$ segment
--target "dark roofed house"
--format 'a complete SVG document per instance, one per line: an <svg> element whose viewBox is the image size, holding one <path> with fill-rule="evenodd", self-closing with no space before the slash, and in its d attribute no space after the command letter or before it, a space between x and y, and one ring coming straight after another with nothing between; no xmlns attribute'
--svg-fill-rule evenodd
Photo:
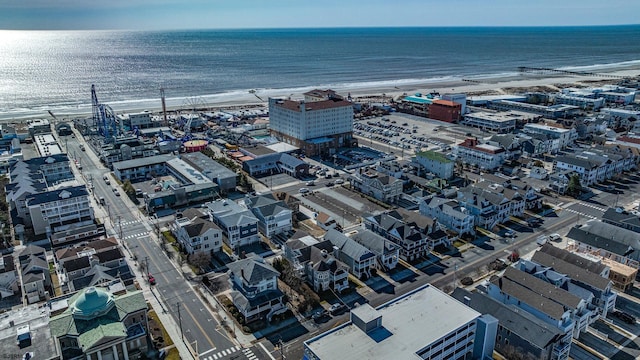
<svg viewBox="0 0 640 360"><path fill-rule="evenodd" d="M0 299L2 299L13 296L17 293L19 289L18 274L15 265L13 257L9 255L0 256Z"/></svg>
<svg viewBox="0 0 640 360"><path fill-rule="evenodd" d="M376 260L376 255L366 247L335 229L330 229L324 236L324 240L329 240L333 246L332 248L334 257L348 265L351 273L356 277L360 278L366 275L367 277L371 276L370 269L375 268Z"/></svg>
<svg viewBox="0 0 640 360"><path fill-rule="evenodd" d="M610 224L630 230L635 232L640 233L640 217L634 212L629 212L623 209L619 208L608 208L602 217L602 221Z"/></svg>
<svg viewBox="0 0 640 360"><path fill-rule="evenodd" d="M368 229L359 229L356 233L350 232L349 234L350 238L361 244L375 254L377 259L376 266L377 267L383 270L391 270L395 268L400 258L400 251L401 247L390 240Z"/></svg>
<svg viewBox="0 0 640 360"><path fill-rule="evenodd" d="M581 332L585 331L592 313L587 307L587 302L580 297L566 290L566 284L562 284L565 288L559 287L527 272L511 267L506 267L503 276L490 282L488 294L495 299L504 303L516 305L533 314L537 317L554 325L565 331L571 330L574 338L578 338Z"/></svg>
<svg viewBox="0 0 640 360"><path fill-rule="evenodd" d="M299 236L297 232L292 238L285 243L284 248L284 254L287 259L297 271L298 275L312 285L316 292L332 289L333 291L340 292L348 287L349 266L345 264L334 256L334 247L330 240L321 241L309 235Z"/></svg>
<svg viewBox="0 0 640 360"><path fill-rule="evenodd" d="M263 235L269 238L278 234L286 233L292 230L292 220L293 212L284 201L278 199L271 193L245 198L242 203L255 215L258 220L258 226Z"/></svg>
<svg viewBox="0 0 640 360"><path fill-rule="evenodd" d="M27 301L31 304L45 299L53 294L52 283L48 264L45 249L32 245L28 245L23 250L18 253L18 259L21 269L21 280Z"/></svg>
<svg viewBox="0 0 640 360"><path fill-rule="evenodd" d="M183 213L183 217L175 219L174 225L172 231L178 241L186 252L191 255L197 253L210 254L221 251L222 247L223 239L222 231L218 225L209 220L208 215L197 209L186 209Z"/></svg>
<svg viewBox="0 0 640 360"><path fill-rule="evenodd" d="M585 224L571 228L567 236L569 239L573 240L577 251L582 252L596 252L603 257L611 259L634 268L640 268L640 234L611 224L589 219Z"/></svg>
<svg viewBox="0 0 640 360"><path fill-rule="evenodd" d="M265 318L268 322L273 315L285 312L287 308L284 302L284 295L278 287L277 280L279 273L270 265L265 263L263 259L257 256L250 256L250 257L233 262L227 265L229 269L228 273L232 288L233 289L230 295L233 303L248 322Z"/></svg>
<svg viewBox="0 0 640 360"><path fill-rule="evenodd" d="M470 292L461 288L456 288L451 296L482 314L489 314L498 319L499 324L496 342L496 350L503 355L509 350L508 346L517 349L520 355L529 355L533 358L545 360L568 359L572 342L570 336L566 336L560 329L541 320L514 305L502 303L480 292Z"/></svg>

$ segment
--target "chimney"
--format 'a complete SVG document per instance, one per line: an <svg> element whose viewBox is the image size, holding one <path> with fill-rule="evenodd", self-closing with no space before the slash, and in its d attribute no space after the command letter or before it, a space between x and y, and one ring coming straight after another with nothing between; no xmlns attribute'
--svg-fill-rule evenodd
<svg viewBox="0 0 640 360"><path fill-rule="evenodd" d="M465 305L470 307L470 303L471 301L470 297L466 296L465 297L464 295L463 302Z"/></svg>

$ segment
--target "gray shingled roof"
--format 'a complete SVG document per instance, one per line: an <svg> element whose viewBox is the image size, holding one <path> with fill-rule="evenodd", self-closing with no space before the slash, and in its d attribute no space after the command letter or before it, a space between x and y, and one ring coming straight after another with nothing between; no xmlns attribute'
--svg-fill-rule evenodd
<svg viewBox="0 0 640 360"><path fill-rule="evenodd" d="M369 230L365 229L361 229L356 233L351 236L352 239L361 244L373 252L377 254L383 254L395 251L400 248L400 246L385 238Z"/></svg>
<svg viewBox="0 0 640 360"><path fill-rule="evenodd" d="M602 274L606 270L607 266L601 263L593 261L564 249L561 249L550 244L544 244L538 251L543 252L577 266L592 272L596 274Z"/></svg>
<svg viewBox="0 0 640 360"><path fill-rule="evenodd" d="M570 309L576 309L582 300L581 298L551 284L523 271L518 270L512 267L506 267L503 277L519 284L538 294Z"/></svg>
<svg viewBox="0 0 640 360"><path fill-rule="evenodd" d="M275 276L279 276L279 272L270 265L250 257L251 258L241 259L228 264L228 269L233 275L244 279L250 284L256 284L262 280L271 278Z"/></svg>
<svg viewBox="0 0 640 360"><path fill-rule="evenodd" d="M507 278L500 277L493 280L492 283L500 288L503 293L507 294L536 309L556 320L560 320L565 312L564 307L560 304L541 295Z"/></svg>
<svg viewBox="0 0 640 360"><path fill-rule="evenodd" d="M210 229L219 230L219 227L211 221L200 218L195 218L191 223L184 226L184 228L187 232L190 238L203 235L205 233Z"/></svg>
<svg viewBox="0 0 640 360"><path fill-rule="evenodd" d="M603 213L602 220L605 222L611 223L612 225L621 226L617 224L622 224L629 225L635 228L640 228L640 216L625 211L621 212L616 211L616 209L612 208L608 208L604 214Z"/></svg>
<svg viewBox="0 0 640 360"><path fill-rule="evenodd" d="M532 261L543 266L549 267L559 273L567 275L573 280L577 282L581 282L589 285L598 290L604 290L610 285L610 280L588 270L564 261L544 252L536 251L532 257Z"/></svg>
<svg viewBox="0 0 640 360"><path fill-rule="evenodd" d="M334 229L330 229L324 236L325 239L330 240L332 244L340 249L341 254L344 254L350 258L359 261L376 256L371 251L361 244L352 239L348 238L347 236L340 232Z"/></svg>
<svg viewBox="0 0 640 360"><path fill-rule="evenodd" d="M624 255L634 259L640 260L640 234L617 226L595 220L589 220L583 225L571 228L567 236L572 239L596 248L604 249L613 253L620 255Z"/></svg>
<svg viewBox="0 0 640 360"><path fill-rule="evenodd" d="M517 335L522 339L541 349L545 348L551 343L558 341L564 335L560 329L541 320L514 305L509 305L503 304L482 293L476 292L470 292L462 288L456 288L451 296L464 304L466 295L470 300L469 306L475 310L483 314L489 314L498 319L500 325Z"/></svg>

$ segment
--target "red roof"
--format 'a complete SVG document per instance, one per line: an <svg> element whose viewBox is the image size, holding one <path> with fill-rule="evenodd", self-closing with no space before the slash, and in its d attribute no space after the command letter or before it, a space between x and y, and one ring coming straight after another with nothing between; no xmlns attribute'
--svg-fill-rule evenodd
<svg viewBox="0 0 640 360"><path fill-rule="evenodd" d="M461 105L455 102L447 100L438 99L433 101L433 104L437 104L452 107L461 106Z"/></svg>

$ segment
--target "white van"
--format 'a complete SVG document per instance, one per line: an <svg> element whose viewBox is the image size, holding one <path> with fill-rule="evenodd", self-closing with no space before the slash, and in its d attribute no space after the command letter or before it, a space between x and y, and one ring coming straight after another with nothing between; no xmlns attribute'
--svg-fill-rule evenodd
<svg viewBox="0 0 640 360"><path fill-rule="evenodd" d="M539 246L542 246L548 242L548 240L547 236L543 236L545 235L538 237L536 241Z"/></svg>

